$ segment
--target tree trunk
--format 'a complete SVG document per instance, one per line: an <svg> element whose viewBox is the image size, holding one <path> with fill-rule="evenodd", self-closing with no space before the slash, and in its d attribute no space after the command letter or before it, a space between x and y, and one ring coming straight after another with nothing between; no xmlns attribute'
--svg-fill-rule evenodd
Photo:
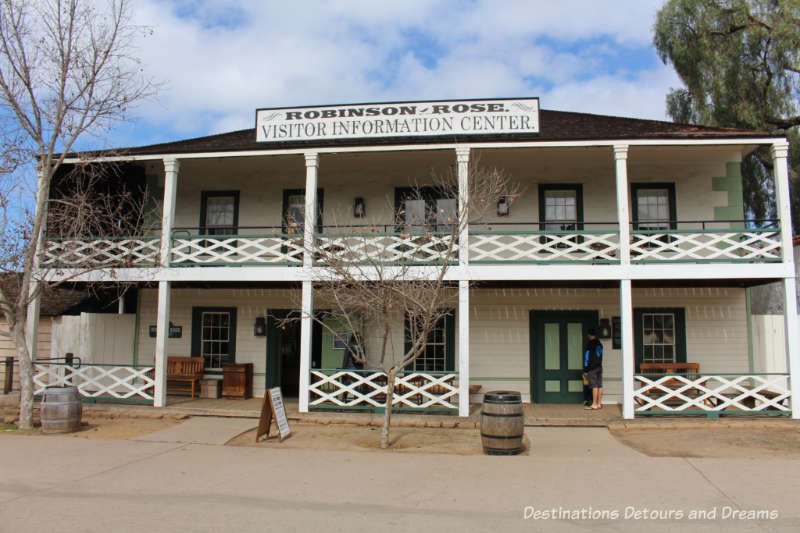
<svg viewBox="0 0 800 533"><path fill-rule="evenodd" d="M33 368L31 358L28 353L25 325L25 320L18 320L13 330L15 340L16 354L19 364L19 378L21 390L20 394L19 413L19 427L23 429L33 429Z"/></svg>
<svg viewBox="0 0 800 533"><path fill-rule="evenodd" d="M397 370L393 367L387 374L387 380L386 399L383 425L381 435L380 445L383 450L389 447L390 429L392 410L393 396L394 392L395 380Z"/></svg>

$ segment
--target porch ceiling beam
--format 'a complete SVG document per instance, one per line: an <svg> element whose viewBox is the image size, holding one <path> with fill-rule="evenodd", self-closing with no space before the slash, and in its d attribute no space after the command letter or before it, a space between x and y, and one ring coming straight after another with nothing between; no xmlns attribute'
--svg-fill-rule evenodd
<svg viewBox="0 0 800 533"><path fill-rule="evenodd" d="M314 152L320 154L442 150L452 150L459 146L468 149L548 148L611 147L616 145L641 146L728 146L771 145L786 139L764 137L747 138L695 139L622 139L567 141L486 142L468 143L451 143L399 145L381 145L338 147L315 147ZM163 153L159 154L99 157L90 159L97 162L141 161L171 159L194 159L295 155L302 156L308 152L308 148L206 152L178 153ZM84 159L74 157L65 159L65 163L70 164L84 163Z"/></svg>
<svg viewBox="0 0 800 533"><path fill-rule="evenodd" d="M452 267L446 275L446 280L497 281L538 281L603 280L659 280L780 279L794 276L793 264L777 263L747 264L710 263L706 264L681 263L614 265L582 265L560 264L549 265L527 264L509 264L477 265L473 263L468 267ZM318 270L313 268L269 266L265 267L222 267L122 268L111 271L99 270L84 272L78 270L62 269L51 271L43 276L50 280L67 279L84 282L113 281L148 282L166 281L183 282L199 282L230 281L253 282L260 281L283 282L316 281L323 281ZM412 275L437 275L437 267L409 267Z"/></svg>

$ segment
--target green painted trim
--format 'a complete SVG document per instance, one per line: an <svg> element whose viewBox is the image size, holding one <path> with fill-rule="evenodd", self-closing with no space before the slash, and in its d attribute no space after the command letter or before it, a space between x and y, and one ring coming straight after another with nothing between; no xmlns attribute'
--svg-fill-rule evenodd
<svg viewBox="0 0 800 533"><path fill-rule="evenodd" d="M284 266L286 267L291 266L302 267L302 260L298 260L297 262L277 262L273 263L255 262L240 262L236 263L230 262L191 263L189 262L170 262L170 267L235 267L258 266Z"/></svg>
<svg viewBox="0 0 800 533"><path fill-rule="evenodd" d="M719 191L727 193L727 206L714 206L714 220L744 220L743 186L741 172L741 164L738 162L726 162L726 175L723 177L712 177L712 191ZM732 228L744 228L744 222L732 224Z"/></svg>
<svg viewBox="0 0 800 533"><path fill-rule="evenodd" d="M309 407L310 410L321 411L371 411L375 413L384 413L384 407L366 406L346 406L314 405ZM391 412L414 412L437 413L453 413L458 412L458 408L420 408L398 407L393 407Z"/></svg>
<svg viewBox="0 0 800 533"><path fill-rule="evenodd" d="M134 366L138 365L139 345L140 330L141 300L141 291L137 289L136 313L134 330L133 353L133 364Z"/></svg>
<svg viewBox="0 0 800 533"><path fill-rule="evenodd" d="M486 230L470 231L470 235L540 235L544 236L553 235L580 235L607 234L618 235L620 231L611 229L607 230L592 230L578 229L580 230L564 231L527 230Z"/></svg>
<svg viewBox="0 0 800 533"><path fill-rule="evenodd" d="M751 301L751 292L748 286L745 290L746 305L747 325L748 349L748 368L751 373L754 371L754 348L753 327Z"/></svg>
<svg viewBox="0 0 800 533"><path fill-rule="evenodd" d="M201 318L203 312L228 312L230 315L230 321L229 328L230 332L229 347L229 356L221 363L236 363L236 357L237 316L237 307L210 307L198 306L192 308L191 347L191 353L192 357L203 357L201 350ZM204 373L210 373L213 372L209 370Z"/></svg>
<svg viewBox="0 0 800 533"><path fill-rule="evenodd" d="M528 264L534 265L573 264L577 263L588 264L606 264L610 265L615 264L620 264L620 260L607 260L601 259L589 258L587 259L559 260L551 261L546 260L540 261L514 260L473 260L469 262L472 264ZM435 263L427 263L431 265ZM657 262L664 262L662 261L654 261Z"/></svg>
<svg viewBox="0 0 800 533"><path fill-rule="evenodd" d="M529 382L531 378L527 377L523 378L505 377L470 377L469 380L470 382L477 381L505 381L512 382L516 381L523 382Z"/></svg>
<svg viewBox="0 0 800 533"><path fill-rule="evenodd" d="M754 415L761 416L791 416L791 411L702 411L646 411L634 410L635 416L649 416L653 415L660 416L702 415L704 415L708 418L718 418L721 416L750 416Z"/></svg>
<svg viewBox="0 0 800 533"><path fill-rule="evenodd" d="M201 199L199 223L200 233L205 233L206 229L207 203L209 198L220 197L232 197L234 205L233 220L232 227L238 231L239 211L239 206L240 192L237 190L214 190L212 191L201 191Z"/></svg>
<svg viewBox="0 0 800 533"><path fill-rule="evenodd" d="M98 240L117 241L129 240L133 237L127 236L111 236L109 237L94 236L83 238L75 237L69 237L65 238L59 237L48 237L46 241L55 242L84 241L100 241ZM135 239L144 241L151 240L160 240L160 236L153 236L150 235L146 236L139 236Z"/></svg>
<svg viewBox="0 0 800 533"><path fill-rule="evenodd" d="M750 263L775 263L782 262L782 258L763 258L757 259L753 258L733 259L734 258L726 259L669 259L647 260L636 260L632 259L630 263L641 264L651 264L674 263L691 263L702 264L725 263L752 264Z"/></svg>
<svg viewBox="0 0 800 533"><path fill-rule="evenodd" d="M790 375L788 372L784 373L725 373L715 372L713 373L704 373L696 374L697 378L704 377L709 378L715 376L728 377L771 376L782 376L789 377ZM681 374L667 373L645 373L638 372L634 375L647 377L656 376L681 376ZM695 374L690 374L691 376L695 376Z"/></svg>
<svg viewBox="0 0 800 533"><path fill-rule="evenodd" d="M780 229L777 225L774 227L765 227L741 229L742 228L728 229L711 228L703 229L680 229L658 230L633 230L631 234L640 234L651 235L691 233L718 233L745 232L749 233L754 232L758 232L779 233Z"/></svg>

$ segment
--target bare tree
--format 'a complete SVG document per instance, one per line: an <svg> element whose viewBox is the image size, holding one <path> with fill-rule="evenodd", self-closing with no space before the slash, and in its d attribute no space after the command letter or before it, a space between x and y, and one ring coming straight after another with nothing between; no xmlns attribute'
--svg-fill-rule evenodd
<svg viewBox="0 0 800 533"><path fill-rule="evenodd" d="M88 0L0 0L0 132L5 146L16 147L9 154L22 154L22 158L9 157L11 161L36 161L37 194L32 216L17 216L15 222L5 221L4 239L17 240L16 266L21 274L18 293L12 296L0 288L0 306L6 317L20 363L21 396L20 401L20 427L33 427L32 353L26 339L28 309L41 290L41 270L38 263L44 241L51 184L55 175L80 138L106 131L117 121L125 118L132 105L154 94L156 86L144 76L133 47L137 33L146 30L132 24L127 0L109 0L101 7L100 3ZM17 178L22 179L27 168L17 168ZM76 197L71 209L82 203ZM7 236L5 231L12 231L16 236Z"/></svg>
<svg viewBox="0 0 800 533"><path fill-rule="evenodd" d="M422 187L415 187L404 205L416 205L414 212L406 208L390 208L394 215L392 227L397 235L386 234L386 227L378 224L364 226L334 237L323 237L315 239L309 252L313 254L317 273L313 287L324 307L329 308L324 315L313 313L310 317L343 343L353 362L380 368L386 375L386 392L380 446L386 449L390 443L390 430L396 378L423 354L433 332L449 314L455 297L454 286L446 274L458 263L458 237L469 224L482 220L496 205L502 196L512 203L521 193L519 186L500 170L481 167L476 161L468 168L468 192L459 211L457 175L432 176L438 201L435 206L426 200ZM406 341L401 348L393 345L392 336L398 323L404 323ZM372 333L366 339L361 328L367 328ZM283 321L300 320L302 316L296 315Z"/></svg>

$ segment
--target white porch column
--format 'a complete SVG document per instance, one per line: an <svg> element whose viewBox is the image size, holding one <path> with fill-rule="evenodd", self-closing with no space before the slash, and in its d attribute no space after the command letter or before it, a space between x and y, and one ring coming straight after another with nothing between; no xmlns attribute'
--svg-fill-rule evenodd
<svg viewBox="0 0 800 533"><path fill-rule="evenodd" d="M157 327L155 357L155 370L154 407L165 407L167 402L166 394L167 376L166 366L167 360L167 348L170 310L170 295L171 283L168 281L159 281L158 288L158 298L156 323Z"/></svg>
<svg viewBox="0 0 800 533"><path fill-rule="evenodd" d="M41 296L39 292L40 286L40 281L38 281L40 261L42 255L46 244L46 225L48 206L47 201L41 203L42 215L42 222L39 235L36 237L37 241L36 252L32 259L32 275L30 281L29 294L35 295L27 307L26 322L26 341L31 359L32 360L36 359L38 352L38 334L40 315L40 310ZM43 170L40 165L37 169L37 187L36 204L38 209L43 195L50 194L43 186Z"/></svg>
<svg viewBox="0 0 800 533"><path fill-rule="evenodd" d="M305 154L306 172L304 238L304 251L303 266L305 273L305 279L302 283L301 312L301 331L299 391L299 412L308 412L309 397L310 369L313 328L313 287L311 279L311 268L313 264L313 255L312 251L315 228L317 217L317 178L319 159L317 152L309 152Z"/></svg>
<svg viewBox="0 0 800 533"><path fill-rule="evenodd" d="M154 364L155 370L154 407L163 407L167 405L166 390L166 382L167 349L170 309L170 297L171 283L167 281L159 281L156 326L157 324L155 358ZM164 159L165 177L160 254L161 268L168 268L170 260L171 232L173 227L179 167L179 161L175 159Z"/></svg>
<svg viewBox="0 0 800 533"><path fill-rule="evenodd" d="M623 266L630 264L630 223L628 193L627 158L628 154L628 145L614 145L614 152L616 171L616 181L617 215L619 227L619 253L620 261Z"/></svg>
<svg viewBox="0 0 800 533"><path fill-rule="evenodd" d="M789 188L788 166L787 161L789 145L784 139L773 143L772 150L774 176L781 233L781 248L783 255L783 263L789 267L792 275L783 279L784 293L785 340L786 344L787 364L790 374L790 383L792 399L792 418L800 420L800 332L798 328L798 314L795 270L792 239L792 227Z"/></svg>
<svg viewBox="0 0 800 533"><path fill-rule="evenodd" d="M468 417L470 413L469 400L469 350L470 334L469 280L459 280L458 305L458 310L459 352L458 356L459 372L458 376L459 388L459 417Z"/></svg>
<svg viewBox="0 0 800 533"><path fill-rule="evenodd" d="M633 331L632 283L630 279L625 279L620 281L620 319L622 330L621 340L622 344L622 373L623 395L623 418L628 419L634 418L634 369L635 365Z"/></svg>
<svg viewBox="0 0 800 533"><path fill-rule="evenodd" d="M621 340L622 346L623 418L630 419L634 418L634 402L633 398L634 384L635 358L633 336L633 319L632 284L626 269L625 278L620 280L620 319L622 330ZM627 164L629 145L622 144L613 146L615 162L617 215L619 234L619 250L620 264L624 267L630 265L630 246L631 232L629 210Z"/></svg>
<svg viewBox="0 0 800 533"><path fill-rule="evenodd" d="M463 224L459 230L458 242L459 246L459 266L467 266L469 262L469 226L468 217L465 212L469 204L469 169L470 149L467 147L456 147L458 182L458 219Z"/></svg>

